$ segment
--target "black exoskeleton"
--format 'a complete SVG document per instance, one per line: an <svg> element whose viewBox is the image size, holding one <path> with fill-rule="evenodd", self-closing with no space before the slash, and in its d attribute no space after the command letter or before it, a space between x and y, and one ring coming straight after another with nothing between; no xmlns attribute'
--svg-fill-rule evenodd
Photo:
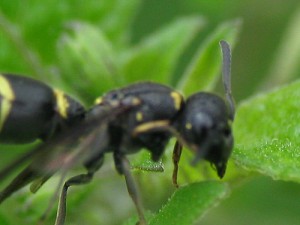
<svg viewBox="0 0 300 225"><path fill-rule="evenodd" d="M41 82L25 77L9 74L0 74L0 143L12 143L16 144L23 143L28 143L37 139L48 140L53 134L57 133L63 129L68 129L74 124L83 120L85 113L84 107L78 102L69 96L59 90L50 88L49 86Z"/></svg>

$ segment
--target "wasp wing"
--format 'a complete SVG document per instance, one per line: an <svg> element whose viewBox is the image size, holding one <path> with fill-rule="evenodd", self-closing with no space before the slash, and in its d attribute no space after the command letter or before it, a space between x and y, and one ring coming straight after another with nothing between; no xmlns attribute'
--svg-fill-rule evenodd
<svg viewBox="0 0 300 225"><path fill-rule="evenodd" d="M76 125L71 129L61 133L50 140L37 147L30 152L16 160L13 164L9 165L0 172L0 181L4 178L26 160L30 161L27 167L21 171L9 185L0 192L0 203L10 196L11 194L35 180L40 179L44 182L59 170L66 171L79 164L80 163L84 163L97 156L104 153L109 147L109 138L108 127L110 122L116 119L120 115L129 111L136 105L130 105L110 106L105 106L94 109L88 115L88 119Z"/></svg>

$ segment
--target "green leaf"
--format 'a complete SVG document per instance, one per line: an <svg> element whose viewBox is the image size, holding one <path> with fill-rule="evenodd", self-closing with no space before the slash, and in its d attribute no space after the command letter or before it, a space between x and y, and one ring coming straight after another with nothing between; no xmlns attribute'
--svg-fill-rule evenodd
<svg viewBox="0 0 300 225"><path fill-rule="evenodd" d="M153 219L149 221L149 225L166 225L164 224L173 225L190 225L194 223L206 212L227 195L228 191L227 185L219 182L210 181L208 182L194 183L190 185L180 188L176 191L169 201Z"/></svg>
<svg viewBox="0 0 300 225"><path fill-rule="evenodd" d="M25 9L23 4L16 4L15 2L2 0L0 4L0 8L11 21L15 21L19 29L23 31L24 37L28 45L32 46L33 50L39 53L43 60L49 63L57 62L55 56L55 50L54 52L56 42L63 29L63 24L74 19L93 23L102 29L109 39L113 41L115 45L120 46L128 41L129 27L135 15L140 2L139 0L135 0L125 1L121 0L99 1L81 1L67 0L63 1L55 0L45 0L42 5L39 1L33 0L28 0L27 3L31 6Z"/></svg>
<svg viewBox="0 0 300 225"><path fill-rule="evenodd" d="M125 53L123 57L123 69L122 73L128 82L132 82L140 80L142 78L163 83L169 83L178 58L188 44L195 35L204 25L204 20L200 17L189 17L183 18L177 20L170 25L160 30L144 40L138 45L131 50Z"/></svg>
<svg viewBox="0 0 300 225"><path fill-rule="evenodd" d="M23 70L28 71L33 74L36 78L42 79L41 74L45 74L45 70L43 69L41 64L40 59L36 53L26 45L23 35L21 31L20 27L10 21L2 11L0 7L0 49L1 47L0 62L1 70L14 71Z"/></svg>
<svg viewBox="0 0 300 225"><path fill-rule="evenodd" d="M300 25L300 7L292 17L290 21L287 26L286 32L284 34L281 42L275 56L276 56L271 65L269 74L268 75L264 82L260 85L262 90L268 88L280 85L286 83L290 81L295 77L299 75L298 71L299 67L300 49L300 41L299 43L300 35L299 29Z"/></svg>
<svg viewBox="0 0 300 225"><path fill-rule="evenodd" d="M164 166L161 160L160 160L157 162L152 161L151 156L151 154L147 151L142 151L134 157L132 158L134 159L130 160L131 169L134 170L138 170L154 172L164 172Z"/></svg>
<svg viewBox="0 0 300 225"><path fill-rule="evenodd" d="M300 117L299 109L300 89L300 81L299 81L270 93L258 96L242 103L237 110L237 116L234 125L235 136L236 142L233 157L236 163L247 170L259 172L277 179L296 181L300 181Z"/></svg>
<svg viewBox="0 0 300 225"><path fill-rule="evenodd" d="M124 222L123 221L122 225L137 225L138 220L138 216L136 215L134 216L133 216L128 219ZM148 211L147 210L144 214L146 221L149 221L154 216L153 213L152 213Z"/></svg>
<svg viewBox="0 0 300 225"><path fill-rule="evenodd" d="M179 81L177 85L178 89L182 90L187 96L200 90L207 90L211 89L220 75L221 63L222 62L221 58L219 42L220 40L224 40L228 41L231 45L233 47L240 28L240 20L233 20L235 21L226 22L220 25L200 46L191 62L188 66L182 77Z"/></svg>
<svg viewBox="0 0 300 225"><path fill-rule="evenodd" d="M90 100L94 99L95 97L103 92L111 89L119 83L121 76L117 76L119 75L115 52L111 44L102 32L94 26L88 24L78 23L73 23L71 26L71 34L67 33L62 36L58 48L58 56L63 74L63 76L61 76L67 84L78 92L82 96Z"/></svg>
<svg viewBox="0 0 300 225"><path fill-rule="evenodd" d="M103 29L108 38L113 42L115 47L123 46L123 47L127 45L129 41L130 33L130 26L141 2L142 1L136 0L125 1L121 0L116 0L112 1L95 1L95 6L102 5L101 12L105 15L101 18L100 25L101 29Z"/></svg>
<svg viewBox="0 0 300 225"><path fill-rule="evenodd" d="M3 217L0 213L0 224L3 225L8 225L11 224L7 222L5 218L6 217Z"/></svg>

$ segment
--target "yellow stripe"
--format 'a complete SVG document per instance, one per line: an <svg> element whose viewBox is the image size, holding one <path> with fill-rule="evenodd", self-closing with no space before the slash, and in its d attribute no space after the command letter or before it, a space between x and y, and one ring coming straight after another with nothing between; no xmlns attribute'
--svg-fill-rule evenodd
<svg viewBox="0 0 300 225"><path fill-rule="evenodd" d="M140 111L136 113L136 120L139 122L143 120L143 116L142 111L141 113Z"/></svg>
<svg viewBox="0 0 300 225"><path fill-rule="evenodd" d="M2 96L2 98L0 102L0 131L2 130L4 123L6 120L10 112L12 107L12 103L15 98L15 96L13 90L10 85L9 81L2 75L0 73L0 96Z"/></svg>
<svg viewBox="0 0 300 225"><path fill-rule="evenodd" d="M94 104L94 105L98 105L102 103L103 102L103 98L101 97L99 97L95 99Z"/></svg>
<svg viewBox="0 0 300 225"><path fill-rule="evenodd" d="M170 96L173 98L175 109L179 110L181 106L183 99L181 95L182 94L180 94L177 92L174 91L170 93Z"/></svg>
<svg viewBox="0 0 300 225"><path fill-rule="evenodd" d="M192 124L188 122L188 123L185 124L185 128L188 130L192 129Z"/></svg>
<svg viewBox="0 0 300 225"><path fill-rule="evenodd" d="M68 114L67 115L67 110L69 106L69 103L64 93L61 91L57 89L53 89L56 100L56 107L58 111L58 112L62 118L67 118Z"/></svg>
<svg viewBox="0 0 300 225"><path fill-rule="evenodd" d="M159 121L155 121L144 123L136 127L133 132L133 136L135 136L146 132L153 131L158 131L163 129L167 129L169 125L169 121L167 120L157 120Z"/></svg>

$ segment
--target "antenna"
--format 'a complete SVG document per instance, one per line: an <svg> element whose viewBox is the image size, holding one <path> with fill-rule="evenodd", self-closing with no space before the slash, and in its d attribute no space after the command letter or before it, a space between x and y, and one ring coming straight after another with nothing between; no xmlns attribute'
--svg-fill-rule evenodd
<svg viewBox="0 0 300 225"><path fill-rule="evenodd" d="M234 100L231 93L231 53L230 46L226 41L222 40L221 39L220 43L222 54L223 61L222 66L222 70L223 84L224 86L226 99L229 106L229 111L230 109L229 116L232 121L234 120L235 112L235 107Z"/></svg>

